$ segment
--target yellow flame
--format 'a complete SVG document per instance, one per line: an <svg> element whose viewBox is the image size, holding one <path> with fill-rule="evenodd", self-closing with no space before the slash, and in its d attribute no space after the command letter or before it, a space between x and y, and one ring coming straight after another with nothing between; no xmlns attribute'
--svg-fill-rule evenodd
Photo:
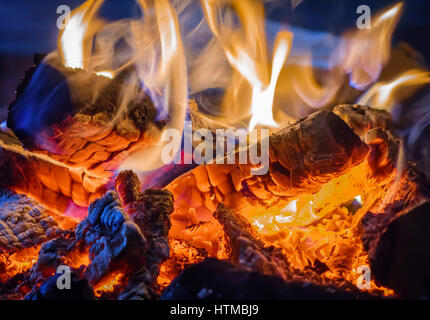
<svg viewBox="0 0 430 320"><path fill-rule="evenodd" d="M396 95L400 93L401 89L408 87L414 87L430 83L430 73L415 69L405 72L390 82L380 82L371 87L359 100L357 104L367 105L378 108L389 110L396 104Z"/></svg>
<svg viewBox="0 0 430 320"><path fill-rule="evenodd" d="M93 19L94 15L103 3L105 0L89 0L76 9L72 11L71 16L64 29L59 35L59 41L58 45L60 53L62 56L63 62L66 67L73 68L85 69L88 63L88 57L91 53L92 45L92 35L94 35L100 24ZM88 22L92 19L91 26Z"/></svg>
<svg viewBox="0 0 430 320"><path fill-rule="evenodd" d="M258 124L269 126L278 126L273 117L272 108L277 81L290 49L293 35L287 31L279 32L275 41L271 72L269 77L269 62L267 58L267 48L264 21L264 9L261 3L255 1L241 0L222 1L212 0L203 0L202 4L208 25L221 44L228 60L233 69L243 77L237 78L228 89L233 93L225 95L235 98L240 98L246 91L243 86L242 78L247 81L251 87L251 100L248 108L252 114L249 126L250 131ZM235 28L226 22L218 20L218 14L226 4L231 4L242 24L243 28ZM226 101L227 105L236 103L234 101Z"/></svg>

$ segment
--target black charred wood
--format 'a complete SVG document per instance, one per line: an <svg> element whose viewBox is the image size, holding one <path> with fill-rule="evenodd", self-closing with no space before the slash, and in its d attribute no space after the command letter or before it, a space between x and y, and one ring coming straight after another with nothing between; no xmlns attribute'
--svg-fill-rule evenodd
<svg viewBox="0 0 430 320"><path fill-rule="evenodd" d="M59 289L57 282L61 275L59 274L53 276L49 278L36 290L30 292L25 298L25 300L94 300L95 298L92 288L89 283L86 279L80 278L73 273L70 273L71 279L70 288Z"/></svg>
<svg viewBox="0 0 430 320"><path fill-rule="evenodd" d="M90 258L91 262L87 267L85 272L91 284L95 284L111 272L118 270L131 273L139 269L145 262L146 245L147 241L136 224L131 221L129 217L120 204L117 193L113 191L108 191L104 197L98 199L91 204L88 210L88 217L79 224L76 230L76 239L80 244L89 247Z"/></svg>
<svg viewBox="0 0 430 320"><path fill-rule="evenodd" d="M197 264L185 269L163 292L161 298L163 300L239 300L243 299L248 300L279 300L338 299L376 299L364 293L353 293L337 289L334 287L313 285L307 282L284 282L281 278L274 276L264 275L258 272L252 272L244 268L225 261L218 260L213 258L208 258L204 262Z"/></svg>
<svg viewBox="0 0 430 320"><path fill-rule="evenodd" d="M430 298L430 245L430 203L425 203L400 216L389 223L380 236L375 247L371 249L370 260L372 273L377 283L393 289L399 297L410 298Z"/></svg>

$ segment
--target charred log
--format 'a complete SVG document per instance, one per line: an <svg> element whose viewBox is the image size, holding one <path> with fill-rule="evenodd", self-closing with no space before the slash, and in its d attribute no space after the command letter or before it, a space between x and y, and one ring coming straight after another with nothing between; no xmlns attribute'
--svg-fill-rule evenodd
<svg viewBox="0 0 430 320"><path fill-rule="evenodd" d="M80 123L87 129L92 128L91 124L99 127L88 135L83 132L84 136L93 137L89 140L101 141L111 132L107 129L111 126L102 126L114 120L121 105L121 93L126 83L120 78L110 79L79 69L70 69L63 66L57 54L51 54L42 60L36 55L35 63L25 75L18 86L15 99L9 107L8 126L24 142L27 147L36 148L41 147L39 138L42 133L47 137L60 141L68 136L61 136L61 131L53 130L57 126L69 130L68 126ZM124 116L132 122L134 127L145 132L151 123L155 124L156 110L150 99L143 91L139 91L135 100L126 107ZM32 126L26 127L26 120L31 120ZM52 92L56 93L52 97Z"/></svg>
<svg viewBox="0 0 430 320"><path fill-rule="evenodd" d="M118 176L116 180L116 187L125 208L132 221L138 226L146 239L145 264L141 269L132 276L127 287L120 295L120 299L147 299L155 294L157 290L157 277L159 276L161 264L168 258L170 253L169 246L169 242L167 237L171 226L170 215L173 211L173 196L169 191L160 189L148 189L142 192L139 178L131 171L122 171Z"/></svg>
<svg viewBox="0 0 430 320"><path fill-rule="evenodd" d="M238 300L242 299L251 300L280 300L325 299L370 299L374 298L364 293L344 291L332 286L320 286L304 282L292 282L286 283L281 278L250 271L242 267L223 261L211 258L209 258L202 263L196 264L184 270L163 292L161 299L164 300Z"/></svg>
<svg viewBox="0 0 430 320"><path fill-rule="evenodd" d="M428 245L430 232L430 203L425 203L390 220L371 248L370 254L371 270L376 281L382 285L394 289L399 296L405 298L430 298L430 249Z"/></svg>
<svg viewBox="0 0 430 320"><path fill-rule="evenodd" d="M90 285L87 280L79 277L75 273L71 273L70 288L58 289L58 283L60 275L55 275L46 280L40 287L26 295L25 300L94 300L95 298L92 287Z"/></svg>
<svg viewBox="0 0 430 320"><path fill-rule="evenodd" d="M269 164L268 172L264 175L253 175L251 170L257 167L251 164L209 164L201 165L171 182L167 187L173 194L175 198L175 210L172 216L173 225L172 230L172 235L177 238L188 240L187 234L187 227L203 222L211 221L218 204L222 203L246 216L251 216L256 209L262 212L270 208L277 207L282 208L300 195L316 193L327 182L346 173L353 167L363 162L369 153L369 148L338 116L328 111L321 111L301 120L290 126L272 134L269 141ZM205 241L213 244L204 246L212 255L217 256L217 244L219 240L219 233L207 233Z"/></svg>
<svg viewBox="0 0 430 320"><path fill-rule="evenodd" d="M126 213L121 207L117 194L110 190L105 196L95 201L90 205L88 217L79 224L76 230L76 237L77 241L82 241L88 247L90 247L90 258L91 262L86 268L85 273L91 284L95 284L107 275L115 270L123 270L128 272L132 272L136 270L144 263L146 240L136 224L132 222Z"/></svg>
<svg viewBox="0 0 430 320"><path fill-rule="evenodd" d="M352 105L342 104L344 105L339 105L334 108L333 112L338 115L341 119L345 121L350 128L359 136L364 136L365 133L371 129L379 128L385 130L391 130L393 127L393 120L391 115L388 111L372 108L367 106L359 105Z"/></svg>
<svg viewBox="0 0 430 320"><path fill-rule="evenodd" d="M28 193L57 212L65 212L69 198L78 206L86 208L89 204L106 192L106 185L113 174L112 170L117 169L124 159L133 152L143 149L164 124L155 120L156 110L150 99L144 92L137 89L134 100L125 106L121 107L122 92L127 84L120 78L110 79L81 70L65 68L59 64L57 55L52 54L31 69L17 89L17 97L10 107L8 117L8 126L13 133L0 135L1 157L8 159L1 179L7 187Z"/></svg>
<svg viewBox="0 0 430 320"><path fill-rule="evenodd" d="M168 187L177 196L181 197L191 186L187 185L188 179L193 185L193 192L206 194L203 200L196 199L196 209L201 206L213 212L217 202L223 202L234 209L246 205L245 201L257 203L264 207L268 207L280 198L289 198L304 193L313 193L319 190L322 184L343 173L348 169L362 162L368 154L368 147L348 127L339 117L329 111L321 111L299 121L293 125L270 135L270 163L269 172L262 176L253 176L251 172L253 165L231 165L209 164L201 166L175 180ZM210 201L210 194L215 195L217 201Z"/></svg>

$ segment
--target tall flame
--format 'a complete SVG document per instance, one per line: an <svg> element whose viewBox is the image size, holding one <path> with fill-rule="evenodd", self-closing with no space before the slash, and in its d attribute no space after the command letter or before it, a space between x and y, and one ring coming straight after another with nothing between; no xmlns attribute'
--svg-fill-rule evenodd
<svg viewBox="0 0 430 320"><path fill-rule="evenodd" d="M172 129L183 132L186 111L188 104L188 81L185 54L179 27L177 13L168 0L137 0L144 13L144 22L132 25L132 30L136 43L134 48L136 59L135 66L141 82L149 92L159 110L159 117L165 118L168 116L169 121L160 136ZM135 169L144 171L155 170L163 164L162 158L162 152L165 142L159 141L155 145L136 153L125 161L123 168ZM174 146L174 151L171 156L172 161L180 147L180 143Z"/></svg>
<svg viewBox="0 0 430 320"><path fill-rule="evenodd" d="M345 35L346 39L344 46L340 46L340 55L344 61L342 63L344 71L350 74L350 84L360 89L364 89L378 78L383 67L389 60L391 48L391 39L395 28L399 20L403 7L403 3L398 3L387 10L379 14L372 25L370 30L360 30L353 33Z"/></svg>
<svg viewBox="0 0 430 320"><path fill-rule="evenodd" d="M92 37L100 27L100 23L94 19L94 16L105 0L89 0L73 11L72 11L71 16L65 27L59 35L59 40L58 47L63 59L63 62L66 67L73 68L85 69L88 63L88 58L91 53L92 45Z"/></svg>
<svg viewBox="0 0 430 320"><path fill-rule="evenodd" d="M258 124L270 126L278 126L273 117L272 108L277 81L290 49L292 41L292 34L287 31L279 32L275 41L271 73L269 77L269 62L267 58L267 47L264 20L264 9L261 3L255 1L241 0L222 1L218 0L202 0L202 5L209 27L220 42L228 60L232 67L242 77L233 78L230 90L232 99L240 98L245 92L242 82L244 78L251 87L251 100L249 108L251 115L249 126L251 130ZM218 15L225 4L230 4L235 9L243 28L234 28L227 23L218 21ZM236 101L228 101L229 104Z"/></svg>

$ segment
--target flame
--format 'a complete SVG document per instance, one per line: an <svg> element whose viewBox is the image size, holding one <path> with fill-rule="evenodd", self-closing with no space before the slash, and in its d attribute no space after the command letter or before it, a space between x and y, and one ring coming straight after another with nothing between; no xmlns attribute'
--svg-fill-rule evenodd
<svg viewBox="0 0 430 320"><path fill-rule="evenodd" d="M168 0L162 0L152 1L140 0L138 1L147 18L140 24L135 24L132 29L135 40L135 54L138 58L135 63L140 80L146 88L159 110L159 119L168 118L167 124L158 137L163 137L165 132L174 129L179 132L183 132L186 111L188 103L188 92L185 54L179 27L178 17L174 9ZM156 144L131 156L123 163L122 168L144 171L156 170L166 163L161 160L162 149L167 142L159 140ZM180 143L175 145L171 159L172 161L180 147ZM154 33L158 35L158 40L154 39Z"/></svg>
<svg viewBox="0 0 430 320"><path fill-rule="evenodd" d="M379 14L372 25L370 30L361 30L344 35L346 39L343 46L341 46L339 54L342 60L342 67L344 71L350 75L350 84L357 88L363 89L376 80L377 80L381 72L382 68L389 60L391 48L391 40L393 33L403 9L403 3L399 3Z"/></svg>
<svg viewBox="0 0 430 320"><path fill-rule="evenodd" d="M114 78L114 73L109 71L100 71L95 73L99 76L101 76L112 79Z"/></svg>
<svg viewBox="0 0 430 320"><path fill-rule="evenodd" d="M419 70L409 70L391 81L377 83L382 70L389 60L392 36L403 9L403 3L398 3L377 15L370 30L362 30L345 33L329 56L326 70L315 70L310 52L304 54L294 61L290 60L293 50L293 33L285 26L276 35L272 49L268 45L263 2L251 0L200 0L204 20L190 32L182 32L186 24L179 16L183 9L176 8L167 0L137 0L144 17L107 25L95 16L104 0L89 0L72 12L72 16L59 38L59 51L65 67L83 69L111 79L133 66L136 74L126 78L131 85L123 87L120 109L121 113L134 96L137 88L143 88L151 97L158 108L158 119L168 119L165 131L173 128L182 132L188 98L188 82L193 93L220 87L225 89L221 111L213 114L240 120L249 119L249 131L259 125L276 127L280 123L306 114L313 108L322 108L334 103L345 79L349 75L349 84L361 91L373 85L360 99L358 103L386 109L393 108L401 88L423 85L430 82L430 73ZM260 208L244 213L267 244L281 246L293 266L303 270L317 260L325 264L329 270L323 274L328 279L345 279L353 284L358 276L352 270L369 262L357 229L357 221L386 194L388 185L393 181L393 175L382 181L373 178L367 164L363 163L323 186L319 192L282 201L270 209ZM121 168L149 171L161 166L161 150L164 146L160 139L164 132L158 132L154 144L128 158ZM120 272L113 272L94 288L100 296L104 292L113 292L125 276ZM178 266L178 260L164 263L157 281L165 287L184 265ZM220 239L217 226L208 224L204 235L197 236L192 239L198 248L209 248L212 238ZM192 54L193 37L199 37L202 25L208 27L210 32L201 54ZM196 263L193 250L171 242L172 256L180 256L189 263ZM113 44L123 37L132 49L129 55L113 51ZM94 36L104 32L112 50L107 50L97 38L93 49ZM355 211L347 206L356 201L361 207ZM28 260L16 269L23 270L28 267ZM384 290L385 294L393 294L392 290ZM380 289L372 282L371 289ZM214 249L211 255L221 254ZM294 1L294 8L301 1Z"/></svg>
<svg viewBox="0 0 430 320"><path fill-rule="evenodd" d="M250 131L258 124L277 127L277 124L273 118L272 107L275 93L275 89L282 67L286 60L292 43L292 34L286 30L278 33L275 41L271 74L268 73L269 65L267 57L267 48L264 22L264 10L262 4L255 1L240 1L236 0L228 1L203 0L202 5L209 27L220 42L231 67L242 76L233 80L230 89L234 100L245 93L242 80L245 79L251 87L251 100L249 109L251 113L249 127ZM227 23L218 22L217 15L224 4L230 4L235 10L243 26L243 30L234 28ZM238 101L227 101L227 105Z"/></svg>
<svg viewBox="0 0 430 320"><path fill-rule="evenodd" d="M72 11L71 16L64 29L60 33L58 46L65 66L71 68L85 69L88 63L88 57L91 53L92 45L92 37L96 32L100 24L95 22L93 18L95 14L102 4L103 4L104 0L89 0L73 11ZM90 26L89 24L89 20L92 20Z"/></svg>
<svg viewBox="0 0 430 320"><path fill-rule="evenodd" d="M391 110L395 103L401 99L395 98L404 88L411 87L415 87L430 83L430 72L426 72L414 69L415 70L409 70L389 82L380 82L371 87L359 100L358 103L364 105L376 106L382 109Z"/></svg>

